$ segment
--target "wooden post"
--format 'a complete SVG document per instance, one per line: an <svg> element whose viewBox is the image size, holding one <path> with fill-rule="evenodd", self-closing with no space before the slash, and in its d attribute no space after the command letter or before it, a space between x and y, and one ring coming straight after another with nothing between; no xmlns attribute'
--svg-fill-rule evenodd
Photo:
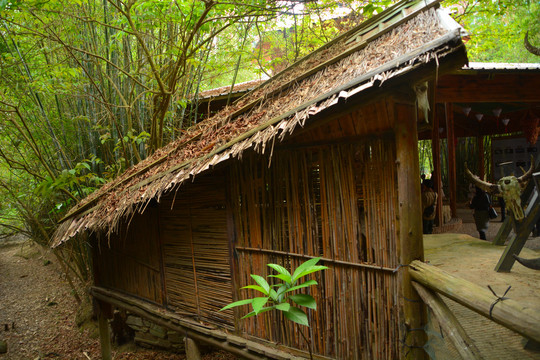
<svg viewBox="0 0 540 360"><path fill-rule="evenodd" d="M484 142L484 138L483 136L479 136L478 138L477 136L478 149L479 169L479 175L480 179L484 180L485 174L485 169Z"/></svg>
<svg viewBox="0 0 540 360"><path fill-rule="evenodd" d="M455 142L456 140L454 130L454 121L453 108L452 103L445 103L446 122L447 128L447 135L448 157L448 177L449 181L448 194L445 194L449 197L450 203L451 213L453 218L457 217L456 206L456 195L457 191L456 170L456 159L455 150L456 146Z"/></svg>
<svg viewBox="0 0 540 360"><path fill-rule="evenodd" d="M432 133L432 152L434 171L434 188L438 195L442 193L441 184L441 174L440 151L440 145L439 122L440 117L437 106L435 106L434 113L434 121ZM441 196L438 196L437 200L436 213L436 222L438 227L441 228L444 222L442 209L443 205Z"/></svg>
<svg viewBox="0 0 540 360"><path fill-rule="evenodd" d="M188 337L185 337L185 351L187 360L201 360L201 353L198 344L192 339Z"/></svg>
<svg viewBox="0 0 540 360"><path fill-rule="evenodd" d="M400 264L407 265L413 260L423 260L423 244L421 199L417 128L414 107L407 104L394 103L396 151L398 195L398 242L397 246ZM402 309L402 317L405 326L400 337L405 340L402 358L413 359L423 359L428 358L422 347L427 339L425 333L421 331L409 331L413 329L424 328L426 320L425 306L412 286L410 275L407 271L400 270Z"/></svg>
<svg viewBox="0 0 540 360"><path fill-rule="evenodd" d="M519 222L513 220L516 225L515 234L511 239L505 249L495 268L495 271L500 272L510 272L511 269L515 261L513 255L519 255L529 237L535 225L540 218L540 196L535 192L525 212L525 218Z"/></svg>
<svg viewBox="0 0 540 360"><path fill-rule="evenodd" d="M510 298L504 298L501 300L506 289L497 289L497 297L488 289L460 278L455 277L434 266L426 264L420 261L413 261L409 267L409 272L413 279L433 290L444 295L466 307L528 338L540 342L540 309L531 307L529 304L521 304Z"/></svg>
<svg viewBox="0 0 540 360"><path fill-rule="evenodd" d="M467 334L455 316L441 298L440 295L426 288L417 282L413 282L414 287L422 299L432 311L434 315L445 334L454 346L463 359L468 360L479 360L483 358L480 352L472 340Z"/></svg>
<svg viewBox="0 0 540 360"><path fill-rule="evenodd" d="M508 214L504 222L501 226L493 242L494 245L504 245L507 239L511 232L516 226L515 222L512 215ZM521 195L521 203L526 204L531 196L535 187L535 182L530 180L526 187L523 191ZM535 169L539 170L538 168Z"/></svg>
<svg viewBox="0 0 540 360"><path fill-rule="evenodd" d="M95 299L95 309L97 313L98 319L98 323L100 339L101 351L102 360L112 360L111 344L110 337L110 333L108 321L109 315L112 315L112 309L110 305L104 302Z"/></svg>

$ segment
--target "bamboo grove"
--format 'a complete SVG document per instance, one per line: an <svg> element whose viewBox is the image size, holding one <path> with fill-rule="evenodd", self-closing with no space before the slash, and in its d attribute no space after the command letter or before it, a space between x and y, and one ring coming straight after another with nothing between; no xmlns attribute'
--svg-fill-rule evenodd
<svg viewBox="0 0 540 360"><path fill-rule="evenodd" d="M328 1L297 7L302 1L283 2L259 0L237 2L136 0L102 0L82 1L70 0L38 1L0 1L0 193L4 199L0 208L1 234L22 232L43 245L48 244L50 235L66 210L100 186L148 156L164 145L180 137L187 128L203 120L196 106L197 95L204 90L226 85L233 89L234 84L273 74L280 67L291 63L334 36L340 27L322 22L321 13L335 10L336 3ZM90 263L85 251L86 239L79 239L57 255L75 262L64 262L83 283L87 283ZM279 22L281 28L293 27L288 36L273 30ZM290 17L293 22L283 22L284 17ZM343 21L338 25L347 28Z"/></svg>

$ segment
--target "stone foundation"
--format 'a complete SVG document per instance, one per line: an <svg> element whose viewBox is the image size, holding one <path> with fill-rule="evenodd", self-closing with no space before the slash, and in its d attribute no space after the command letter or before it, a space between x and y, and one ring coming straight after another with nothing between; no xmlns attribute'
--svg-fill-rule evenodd
<svg viewBox="0 0 540 360"><path fill-rule="evenodd" d="M158 348L178 352L185 352L184 336L176 332L170 330L134 315L129 314L126 319L126 325L130 327L135 332L134 341L137 345L148 348Z"/></svg>

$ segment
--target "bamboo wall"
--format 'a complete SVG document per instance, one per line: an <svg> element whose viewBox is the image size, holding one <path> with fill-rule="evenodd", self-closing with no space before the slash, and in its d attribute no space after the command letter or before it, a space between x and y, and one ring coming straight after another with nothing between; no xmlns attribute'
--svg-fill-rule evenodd
<svg viewBox="0 0 540 360"><path fill-rule="evenodd" d="M94 257L95 281L97 285L120 290L157 303L162 303L162 284L160 272L160 254L157 215L157 207L148 206L144 215L136 214L131 218L126 220L125 226L121 226L122 231L109 239L103 238L94 243ZM126 226L129 221L129 227Z"/></svg>
<svg viewBox="0 0 540 360"><path fill-rule="evenodd" d="M231 272L229 262L229 246L227 232L227 219L225 205L224 176L217 174L213 174L209 176L197 178L195 183L185 185L175 194L171 194L160 202L160 224L163 249L165 283L167 294L167 304L169 308L195 315L199 320L232 329L234 324L232 311L218 312L219 309L232 301Z"/></svg>
<svg viewBox="0 0 540 360"><path fill-rule="evenodd" d="M345 359L399 358L399 289L398 278L392 270L398 266L396 247L397 237L395 223L397 206L394 140L389 137L355 143L288 150L275 150L270 168L266 157L255 155L245 156L242 162L236 163L231 172L231 194L236 234L235 245L238 288L253 283L249 274L268 275L271 270L266 263L278 263L290 269L305 261L304 255L324 257L323 264L331 268L314 277L320 284L310 290L318 304L318 311L308 311L315 353ZM240 321L239 330L250 335L297 348L308 349L295 324L284 320L277 311ZM240 299L256 295L240 289L236 296ZM239 310L238 316L248 312L248 307Z"/></svg>

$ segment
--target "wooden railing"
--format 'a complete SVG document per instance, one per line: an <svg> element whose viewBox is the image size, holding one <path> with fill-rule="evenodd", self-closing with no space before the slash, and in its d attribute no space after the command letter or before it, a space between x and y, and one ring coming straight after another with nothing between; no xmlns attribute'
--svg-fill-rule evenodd
<svg viewBox="0 0 540 360"><path fill-rule="evenodd" d="M225 350L244 359L257 360L261 358L287 360L300 360L305 358L304 353L295 355L275 347L225 332L213 326L208 326L148 302L120 292L99 287L91 287L90 294L98 301L127 311L173 331L183 334L194 341ZM104 325L100 327L102 351L108 349L109 355L102 353L103 359L110 359L110 338L104 317L105 312L100 313L100 323ZM328 359L316 355L315 359Z"/></svg>
<svg viewBox="0 0 540 360"><path fill-rule="evenodd" d="M540 309L521 304L515 300L496 295L488 289L463 279L457 278L434 266L415 260L409 266L409 272L412 278L417 283L413 283L423 300L437 318L444 330L446 326L448 337L464 359L482 359L481 355L446 305L440 298L438 294L443 295L489 319L533 341L540 342Z"/></svg>

